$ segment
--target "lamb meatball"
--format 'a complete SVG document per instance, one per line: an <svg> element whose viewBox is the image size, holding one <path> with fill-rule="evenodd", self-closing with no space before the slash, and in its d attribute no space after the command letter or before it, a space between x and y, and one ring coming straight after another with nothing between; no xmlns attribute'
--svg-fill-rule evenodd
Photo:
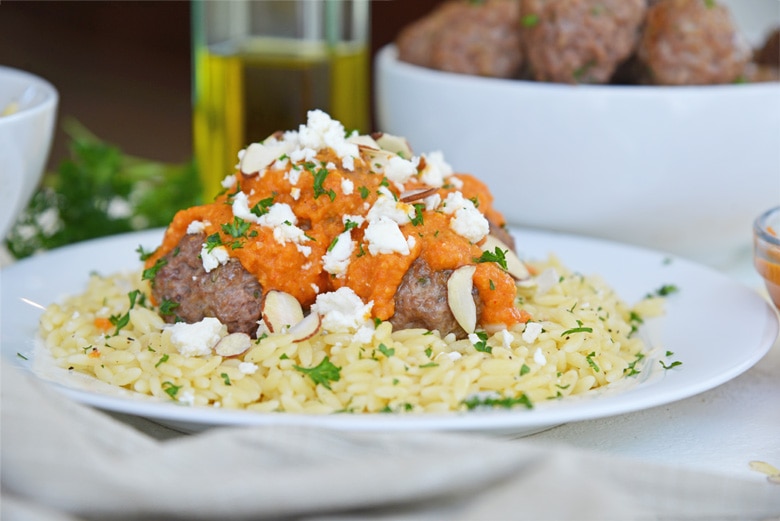
<svg viewBox="0 0 780 521"><path fill-rule="evenodd" d="M518 30L518 4L516 0L489 0L479 3L466 0L451 0L441 5L428 15L404 28L396 40L400 60L419 65L451 72L484 76L508 78L516 76L522 62Z"/></svg>
<svg viewBox="0 0 780 521"><path fill-rule="evenodd" d="M206 317L216 317L225 325L230 333L241 332L255 336L261 316L263 296L263 289L254 276L245 270L238 260L232 259L207 273L204 268L200 255L205 238L204 234L187 234L182 238L177 247L163 258L167 263L156 273L152 287L152 294L157 302L171 301L179 304L171 314L164 317L169 322L174 322L178 318L189 323L197 322Z"/></svg>
<svg viewBox="0 0 780 521"><path fill-rule="evenodd" d="M520 0L521 43L527 70L526 75L532 80L563 83L607 83L615 71L635 50L646 11L646 0Z"/></svg>
<svg viewBox="0 0 780 521"><path fill-rule="evenodd" d="M731 83L740 78L751 57L751 49L738 30L727 8L711 0L662 0L648 9L646 25L637 53L639 61L644 69L644 82L659 85L701 85Z"/></svg>
<svg viewBox="0 0 780 521"><path fill-rule="evenodd" d="M389 320L395 329L423 328L430 330L438 330L442 337L452 332L459 338L466 338L466 333L457 322L449 308L447 288L447 282L452 270L434 271L424 259L419 258L414 261L405 275L395 294L395 313ZM482 305L476 289L472 290L479 316Z"/></svg>

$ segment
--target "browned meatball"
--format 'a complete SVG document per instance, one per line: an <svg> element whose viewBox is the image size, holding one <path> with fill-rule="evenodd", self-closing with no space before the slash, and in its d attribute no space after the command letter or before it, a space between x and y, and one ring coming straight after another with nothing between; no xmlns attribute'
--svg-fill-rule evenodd
<svg viewBox="0 0 780 521"><path fill-rule="evenodd" d="M645 75L644 82L659 85L701 85L731 83L740 78L751 56L751 49L738 30L727 8L713 0L662 0L648 9L646 25L637 53Z"/></svg>
<svg viewBox="0 0 780 521"><path fill-rule="evenodd" d="M780 28L776 28L767 36L763 44L755 53L754 60L757 64L774 67L780 67Z"/></svg>
<svg viewBox="0 0 780 521"><path fill-rule="evenodd" d="M518 30L518 0L487 0L483 2L475 2L467 0L451 0L442 4L429 14L404 28L396 40L400 60L419 65L451 72L484 76L508 78L516 76L522 63Z"/></svg>
<svg viewBox="0 0 780 521"><path fill-rule="evenodd" d="M229 332L243 332L255 337L261 315L263 296L262 288L253 275L246 271L240 263L233 258L207 273L203 267L200 255L205 238L204 234L186 234L174 250L163 258L168 262L157 272L153 281L152 295L159 304L166 300L178 303L170 315L163 315L167 322L172 322L179 319L189 323L197 322L206 317L215 317L225 324Z"/></svg>
<svg viewBox="0 0 780 521"><path fill-rule="evenodd" d="M452 270L434 271L428 263L421 258L417 258L412 264L402 280L396 292L394 301L395 305L395 313L389 320L395 329L423 328L430 330L438 330L442 337L452 332L459 338L464 338L467 334L457 322L449 308L447 292L447 282ZM475 288L472 292L475 299L479 316L482 305Z"/></svg>
<svg viewBox="0 0 780 521"><path fill-rule="evenodd" d="M521 41L529 79L540 81L563 83L607 83L619 65L632 54L636 46L646 11L646 0L520 0Z"/></svg>

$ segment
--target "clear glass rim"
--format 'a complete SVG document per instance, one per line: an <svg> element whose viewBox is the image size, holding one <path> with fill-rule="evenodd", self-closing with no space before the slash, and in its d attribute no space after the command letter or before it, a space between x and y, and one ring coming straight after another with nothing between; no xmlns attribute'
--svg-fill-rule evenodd
<svg viewBox="0 0 780 521"><path fill-rule="evenodd" d="M767 227L771 218L776 216L780 217L780 206L777 206L766 211L756 218L753 226L756 237L767 243L780 247L780 236L770 234ZM780 234L780 226L776 226L775 232ZM780 225L780 219L778 219L778 225Z"/></svg>

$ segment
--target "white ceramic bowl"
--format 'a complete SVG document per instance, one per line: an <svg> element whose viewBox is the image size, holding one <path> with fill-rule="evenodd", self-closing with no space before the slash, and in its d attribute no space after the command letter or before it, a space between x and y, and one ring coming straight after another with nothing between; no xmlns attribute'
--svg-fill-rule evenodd
<svg viewBox="0 0 780 521"><path fill-rule="evenodd" d="M59 97L57 90L47 81L27 72L12 68L0 66L0 239L4 237L20 211L26 206L40 182L49 155L57 113Z"/></svg>
<svg viewBox="0 0 780 521"><path fill-rule="evenodd" d="M719 267L729 266L736 257L750 258L752 222L758 210L780 204L780 83L691 87L623 86L576 86L487 78L443 72L399 62L393 45L380 49L375 65L378 130L406 137L416 153L440 150L456 171L473 173L489 184L497 207L512 224L593 236L654 248Z"/></svg>

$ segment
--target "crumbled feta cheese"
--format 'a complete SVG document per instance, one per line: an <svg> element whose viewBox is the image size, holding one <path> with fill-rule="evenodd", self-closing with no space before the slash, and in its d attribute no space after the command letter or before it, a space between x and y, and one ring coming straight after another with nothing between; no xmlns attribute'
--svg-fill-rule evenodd
<svg viewBox="0 0 780 521"><path fill-rule="evenodd" d="M195 220L190 222L185 233L190 234L197 234L204 233L206 226L210 223L202 221Z"/></svg>
<svg viewBox="0 0 780 521"><path fill-rule="evenodd" d="M241 373L250 375L255 373L259 368L257 365L251 362L240 362L238 368Z"/></svg>
<svg viewBox="0 0 780 521"><path fill-rule="evenodd" d="M448 352L443 352L439 353L436 357L436 359L442 358L446 358L452 361L455 361L461 358L462 358L462 354L460 352L456 351L452 351Z"/></svg>
<svg viewBox="0 0 780 521"><path fill-rule="evenodd" d="M353 331L364 324L370 317L370 313L374 301L364 304L358 295L351 288L344 286L333 292L319 294L311 308L313 312L317 312L322 317L322 327L327 331Z"/></svg>
<svg viewBox="0 0 780 521"><path fill-rule="evenodd" d="M248 196L243 192L239 192L233 197L232 212L234 216L249 222L258 222L258 216L252 213L249 205Z"/></svg>
<svg viewBox="0 0 780 521"><path fill-rule="evenodd" d="M285 177L290 183L290 184L294 186L298 184L302 171L298 168L292 168L285 173ZM300 188L295 189L300 193Z"/></svg>
<svg viewBox="0 0 780 521"><path fill-rule="evenodd" d="M301 192L300 188L296 187L292 187L290 191L291 196L295 201L299 200Z"/></svg>
<svg viewBox="0 0 780 521"><path fill-rule="evenodd" d="M385 216L381 216L377 219L369 222L364 234L364 237L368 244L368 250L371 255L399 253L407 256L410 252L409 246L397 223Z"/></svg>
<svg viewBox="0 0 780 521"><path fill-rule="evenodd" d="M504 348L509 349L511 348L511 344L514 339L514 337L508 330L504 329L502 331L501 329L502 340L502 344Z"/></svg>
<svg viewBox="0 0 780 521"><path fill-rule="evenodd" d="M217 246L208 251L207 245L203 243L201 251L201 259L204 270L208 273L220 265L224 265L229 259L229 254L227 250L224 246Z"/></svg>
<svg viewBox="0 0 780 521"><path fill-rule="evenodd" d="M436 193L423 199L423 203L425 204L425 211L433 211L437 209L440 205L442 200L440 194Z"/></svg>
<svg viewBox="0 0 780 521"><path fill-rule="evenodd" d="M414 163L397 155L393 155L388 161L384 171L385 175L390 181L402 186L406 182L418 172Z"/></svg>
<svg viewBox="0 0 780 521"><path fill-rule="evenodd" d="M341 186L342 192L346 195L350 195L353 193L354 189L354 184L351 180L347 178L343 178L341 182Z"/></svg>
<svg viewBox="0 0 780 521"><path fill-rule="evenodd" d="M542 331L542 324L538 322L529 322L525 324L525 328L522 334L522 340L530 344L534 343Z"/></svg>
<svg viewBox="0 0 780 521"><path fill-rule="evenodd" d="M230 174L223 178L221 182L221 186L225 189L229 189L233 188L236 184L236 177L234 174Z"/></svg>
<svg viewBox="0 0 780 521"><path fill-rule="evenodd" d="M307 124L299 126L298 137L301 146L317 150L330 147L342 161L344 168L351 171L355 165L349 165L347 160L360 155L357 145L346 140L344 126L321 110L310 110L307 115Z"/></svg>
<svg viewBox="0 0 780 521"><path fill-rule="evenodd" d="M415 210L412 204L396 201L392 195L387 195L381 193L368 212L365 218L370 222L381 217L387 218L400 225L408 224L415 215Z"/></svg>
<svg viewBox="0 0 780 521"><path fill-rule="evenodd" d="M207 317L199 322L191 323L179 322L167 327L171 332L170 340L182 356L204 356L210 354L214 346L219 342L221 338L227 335L227 328L218 319L211 317Z"/></svg>
<svg viewBox="0 0 780 521"><path fill-rule="evenodd" d="M336 237L326 253L322 259L323 265L323 269L329 273L338 277L344 277L354 248L355 243L351 238L351 231L345 231Z"/></svg>
<svg viewBox="0 0 780 521"><path fill-rule="evenodd" d="M461 192L451 192L443 202L443 211L447 214L454 214L453 218L450 222L450 228L457 233L473 243L479 242L483 238L489 233L489 223L482 213L478 211L471 200L464 198Z"/></svg>
<svg viewBox="0 0 780 521"><path fill-rule="evenodd" d="M542 366L546 364L547 360L541 348L537 348L534 353L534 354L533 358L536 363Z"/></svg>
<svg viewBox="0 0 780 521"><path fill-rule="evenodd" d="M176 394L178 402L179 402L185 405L190 406L194 405L195 394L193 389L189 388L182 390Z"/></svg>
<svg viewBox="0 0 780 521"><path fill-rule="evenodd" d="M471 345L476 345L480 343L482 341L476 333L470 333L468 336L469 341L473 344Z"/></svg>
<svg viewBox="0 0 780 521"><path fill-rule="evenodd" d="M375 328L365 325L358 328L357 332L353 336L351 341L362 344L368 344L372 342L375 331Z"/></svg>
<svg viewBox="0 0 780 521"><path fill-rule="evenodd" d="M444 179L452 175L453 170L449 164L444 159L443 153L439 151L435 151L421 156L425 159L425 167L421 173L420 179L427 185L435 187L441 187L444 183Z"/></svg>

